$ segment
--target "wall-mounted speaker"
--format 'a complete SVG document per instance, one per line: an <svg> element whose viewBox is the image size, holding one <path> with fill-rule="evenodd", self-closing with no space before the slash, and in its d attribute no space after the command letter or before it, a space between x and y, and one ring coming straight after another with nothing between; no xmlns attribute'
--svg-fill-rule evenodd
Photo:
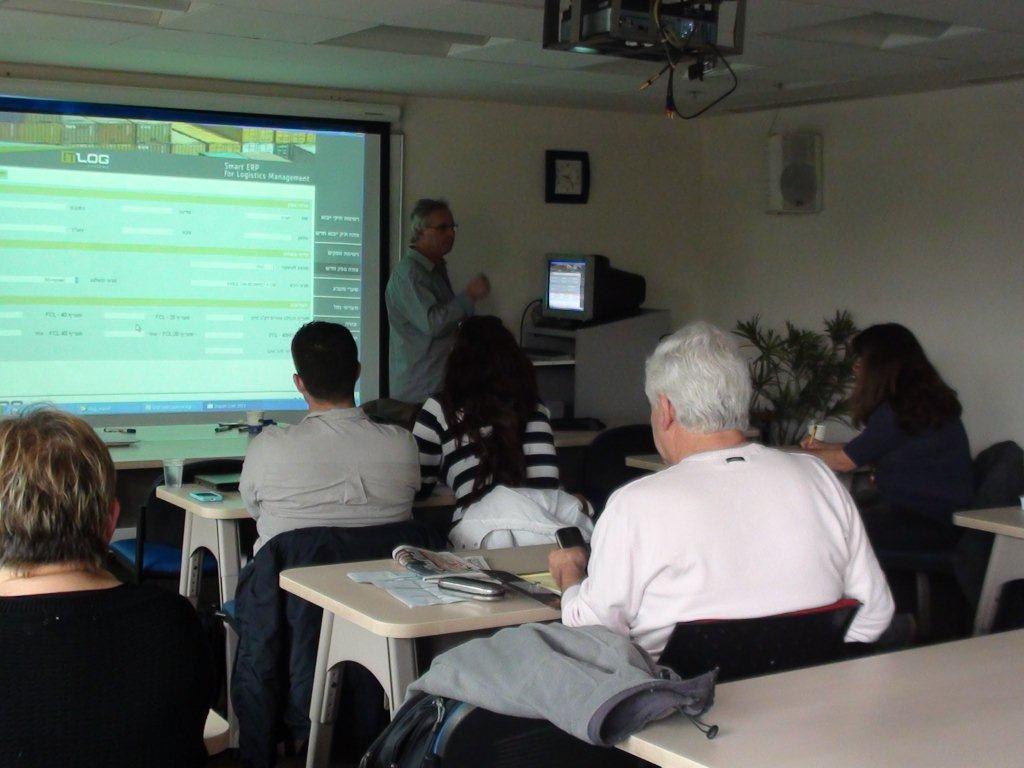
<svg viewBox="0 0 1024 768"><path fill-rule="evenodd" d="M823 207L822 180L822 136L816 133L802 132L769 135L768 152L768 212L779 214L820 212Z"/></svg>

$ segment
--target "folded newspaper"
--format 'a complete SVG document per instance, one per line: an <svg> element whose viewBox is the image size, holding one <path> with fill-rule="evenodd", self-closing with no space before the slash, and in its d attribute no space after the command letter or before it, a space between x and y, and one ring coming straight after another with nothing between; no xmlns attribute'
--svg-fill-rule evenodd
<svg viewBox="0 0 1024 768"><path fill-rule="evenodd" d="M395 562L426 581L433 581L452 576L472 577L490 579L481 569L487 567L486 561L481 557L463 558L449 552L437 552L409 545L400 545L393 550L392 555Z"/></svg>

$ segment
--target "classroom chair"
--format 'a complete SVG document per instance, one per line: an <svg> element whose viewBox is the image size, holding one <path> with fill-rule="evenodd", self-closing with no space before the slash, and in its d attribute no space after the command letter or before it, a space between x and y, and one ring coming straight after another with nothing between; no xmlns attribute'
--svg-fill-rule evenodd
<svg viewBox="0 0 1024 768"><path fill-rule="evenodd" d="M445 548L446 540L441 534L416 519L398 523L357 528L313 527L278 534L263 545L241 575L232 612L239 639L232 675L231 694L239 726L239 744L244 765L250 768L271 768L276 762L279 741L305 741L310 733L309 713L322 618L322 608L280 589L279 574L290 568L389 558L393 549L403 543L437 550ZM358 665L346 664L342 672L341 689L344 693L335 710L335 721L347 725L351 740L361 744L352 750L356 759L387 721L382 689L370 673Z"/></svg>
<svg viewBox="0 0 1024 768"><path fill-rule="evenodd" d="M523 718L500 714L459 701L432 747L439 756L438 764L446 768L508 768L524 766L531 768L566 768L578 766L588 768L653 768L651 764L615 748L591 745L561 730L546 720Z"/></svg>
<svg viewBox="0 0 1024 768"><path fill-rule="evenodd" d="M875 550L880 563L887 572L909 572L915 575L915 616L918 628L926 638L929 634L932 622L932 578L941 574L954 577L968 603L976 606L984 577L992 542L992 534L965 529L953 546L938 550ZM1017 505L1024 490L1024 450L1014 441L1004 441L990 446L978 454L974 462L975 478L975 496L972 509L983 509Z"/></svg>
<svg viewBox="0 0 1024 768"><path fill-rule="evenodd" d="M718 683L837 661L846 656L845 634L860 605L855 599L844 599L829 605L788 613L749 619L692 621L677 624L659 659L660 664L670 667L684 678L693 677L715 667L719 668Z"/></svg>
<svg viewBox="0 0 1024 768"><path fill-rule="evenodd" d="M208 756L213 756L227 750L230 745L229 729L228 722L215 711L211 710L208 714L204 729L204 743Z"/></svg>
<svg viewBox="0 0 1024 768"><path fill-rule="evenodd" d="M630 455L654 454L656 450L650 425L638 424L610 428L600 433L586 449L583 462L582 494L593 504L596 516L600 514L613 491L630 481L648 473L644 470L625 466L625 458Z"/></svg>
<svg viewBox="0 0 1024 768"><path fill-rule="evenodd" d="M776 616L744 620L686 622L677 625L658 663L672 668L685 679L719 667L719 681L730 680L837 660L845 656L844 635L860 603L848 599L827 606ZM507 766L528 765L532 768L561 768L565 766L584 765L594 768L638 768L649 763L615 749L590 745L562 731L548 721L508 716L459 702L432 745L445 768L503 768Z"/></svg>
<svg viewBox="0 0 1024 768"><path fill-rule="evenodd" d="M165 483L162 472L155 479L144 503L139 510L135 537L113 541L110 546L110 552L114 559L132 575L134 582L138 583L147 578L177 578L180 572L181 560L181 546L184 522L184 510L157 497L155 489ZM192 482L197 474L220 474L240 472L242 461L235 459L218 459L185 464L182 482ZM204 558L203 575L216 575L216 562L211 558Z"/></svg>

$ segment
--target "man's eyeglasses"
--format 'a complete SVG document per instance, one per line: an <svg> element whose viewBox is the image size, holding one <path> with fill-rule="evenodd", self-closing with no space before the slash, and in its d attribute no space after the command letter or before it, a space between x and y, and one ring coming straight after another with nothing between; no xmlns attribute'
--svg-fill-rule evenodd
<svg viewBox="0 0 1024 768"><path fill-rule="evenodd" d="M450 230L454 232L458 229L459 225L456 223L449 224L445 223L445 224L436 225L432 225L424 227L426 229L435 229L441 232L444 232Z"/></svg>

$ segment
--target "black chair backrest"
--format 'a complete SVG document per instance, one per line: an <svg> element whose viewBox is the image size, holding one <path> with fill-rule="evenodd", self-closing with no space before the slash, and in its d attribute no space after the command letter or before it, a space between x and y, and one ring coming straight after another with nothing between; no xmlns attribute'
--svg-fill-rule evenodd
<svg viewBox="0 0 1024 768"><path fill-rule="evenodd" d="M617 749L593 746L561 730L545 720L514 717L463 704L469 710L455 728L449 728L439 743L440 763L446 768L508 768L512 766L529 766L533 768L563 768L567 766L585 766L589 768L639 768L642 761Z"/></svg>
<svg viewBox="0 0 1024 768"><path fill-rule="evenodd" d="M1016 505L1021 494L1024 494L1024 452L1018 444L1012 441L1004 441L992 445L979 453L974 462L976 487L974 503L974 508L978 509Z"/></svg>
<svg viewBox="0 0 1024 768"><path fill-rule="evenodd" d="M857 600L845 599L831 605L797 612L751 619L696 621L677 624L659 660L660 664L670 667L684 678L695 676L715 667L719 668L719 683L834 661L843 656L845 634L860 604Z"/></svg>
<svg viewBox="0 0 1024 768"><path fill-rule="evenodd" d="M1012 441L1004 441L992 445L980 452L974 461L975 483L975 495L972 506L974 510L1017 505L1019 498L1024 492L1024 452L1018 444ZM967 600L974 606L978 604L993 541L993 534L974 530L965 530L957 543L953 569L955 578Z"/></svg>
<svg viewBox="0 0 1024 768"><path fill-rule="evenodd" d="M313 527L278 534L265 544L242 572L236 594L235 617L240 638L233 677L232 694L240 724L240 748L245 766L269 766L275 764L277 734L282 718L293 730L296 739L308 737L308 717L323 609L280 588L279 574L289 568L388 558L399 543L440 550L447 544L444 536L419 521L410 521L358 528ZM347 664L341 690L376 691L373 704L361 699L348 708L343 697L337 721L346 723L360 754L375 734L376 719L384 713L382 693L370 674L356 664ZM357 735L368 730L373 734L363 742ZM381 600L392 600L381 590Z"/></svg>
<svg viewBox="0 0 1024 768"><path fill-rule="evenodd" d="M600 514L612 492L631 480L648 473L642 470L625 466L625 456L656 453L656 449L650 427L647 423L610 428L600 433L586 450L584 458L582 492L593 505L596 513Z"/></svg>

